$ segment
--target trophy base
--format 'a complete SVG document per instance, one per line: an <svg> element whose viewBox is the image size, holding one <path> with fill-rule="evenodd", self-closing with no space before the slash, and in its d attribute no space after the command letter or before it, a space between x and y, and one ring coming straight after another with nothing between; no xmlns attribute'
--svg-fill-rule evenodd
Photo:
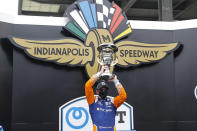
<svg viewBox="0 0 197 131"><path fill-rule="evenodd" d="M109 81L107 80L112 79L113 75L108 73L103 73L105 74L102 74L100 78L101 78L101 80Z"/></svg>

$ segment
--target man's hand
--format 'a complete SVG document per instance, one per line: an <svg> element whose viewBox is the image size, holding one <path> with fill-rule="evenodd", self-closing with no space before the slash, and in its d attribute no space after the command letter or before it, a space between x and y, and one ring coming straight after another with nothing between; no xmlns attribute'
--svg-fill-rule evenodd
<svg viewBox="0 0 197 131"><path fill-rule="evenodd" d="M112 77L112 78L107 81L112 82L114 82L115 86L117 87L118 84L120 84L119 80L118 80L116 75L114 73Z"/></svg>
<svg viewBox="0 0 197 131"><path fill-rule="evenodd" d="M116 75L114 74L113 74L111 79L107 80L110 82L113 82L117 80L118 80Z"/></svg>
<svg viewBox="0 0 197 131"><path fill-rule="evenodd" d="M107 65L103 65L101 68L101 71L99 72L103 73L107 70L109 70L109 67Z"/></svg>
<svg viewBox="0 0 197 131"><path fill-rule="evenodd" d="M102 69L91 77L92 78L92 82L95 83L106 70L110 68L106 65L104 65L100 68Z"/></svg>
<svg viewBox="0 0 197 131"><path fill-rule="evenodd" d="M99 71L96 75L99 77L107 70L109 70L109 67L107 65L103 65L101 68L100 73Z"/></svg>

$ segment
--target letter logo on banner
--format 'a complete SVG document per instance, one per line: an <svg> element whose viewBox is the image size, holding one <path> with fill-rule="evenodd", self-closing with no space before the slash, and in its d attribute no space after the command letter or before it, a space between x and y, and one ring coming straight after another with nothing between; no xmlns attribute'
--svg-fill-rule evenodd
<svg viewBox="0 0 197 131"><path fill-rule="evenodd" d="M92 131L93 129L91 117L89 113L89 107L85 96L83 96L70 101L63 105L59 108L59 131ZM135 131L134 128L133 107L128 104L126 102L120 106L117 111L116 116L116 123L117 131Z"/></svg>
<svg viewBox="0 0 197 131"><path fill-rule="evenodd" d="M9 38L12 43L17 47L23 49L26 54L36 59L45 61L52 62L63 65L74 66L85 66L88 76L92 76L94 74L100 69L100 65L98 64L97 59L98 54L97 47L101 44L115 44L118 48L117 56L118 60L117 66L124 67L135 66L147 63L151 63L156 62L164 58L169 53L175 51L179 47L179 43L159 44L152 44L142 43L128 40L122 40L132 33L132 30L130 25L125 14L119 6L106 0L101 0L89 1L86 0L82 1L77 1L73 4L69 6L65 13L69 19L69 22L63 27L63 31L72 34L79 39L65 37L67 38L56 40L29 40L20 38L12 37Z"/></svg>

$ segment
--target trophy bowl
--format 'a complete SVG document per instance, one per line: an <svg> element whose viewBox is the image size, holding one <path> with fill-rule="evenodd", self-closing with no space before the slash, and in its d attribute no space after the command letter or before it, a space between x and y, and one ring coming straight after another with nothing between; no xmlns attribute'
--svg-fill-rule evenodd
<svg viewBox="0 0 197 131"><path fill-rule="evenodd" d="M118 59L117 58L116 53L118 50L118 49L114 44L110 43L103 43L105 44L100 44L97 49L99 51L99 55L97 56L97 60L98 62L101 66L106 65L109 67L108 70L107 70L101 75L101 79L103 80L107 80L111 79L113 75L111 74L109 69L110 69L111 66L113 66L118 63Z"/></svg>

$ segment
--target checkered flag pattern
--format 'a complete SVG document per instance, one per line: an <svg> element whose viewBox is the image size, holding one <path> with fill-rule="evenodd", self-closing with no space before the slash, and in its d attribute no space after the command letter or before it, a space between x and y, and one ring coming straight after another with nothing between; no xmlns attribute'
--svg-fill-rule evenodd
<svg viewBox="0 0 197 131"><path fill-rule="evenodd" d="M109 10L108 19L108 23L107 26L109 30L111 23L111 22L114 15L115 9L116 8L110 8Z"/></svg>
<svg viewBox="0 0 197 131"><path fill-rule="evenodd" d="M132 31L130 24L127 24L127 18L125 14L119 6L113 2L111 3L107 0L78 0L70 6L67 9L66 13L69 18L69 21L63 29L66 31L68 31L72 34L76 36L80 39L84 41L85 41L86 37L88 33L91 29L104 28L108 29L112 36L114 40L115 41L120 39L130 34Z"/></svg>
<svg viewBox="0 0 197 131"><path fill-rule="evenodd" d="M108 18L111 5L111 3L109 1L105 0L95 0L96 4L95 2L96 6L97 14L98 27L101 28L107 28L108 22Z"/></svg>

